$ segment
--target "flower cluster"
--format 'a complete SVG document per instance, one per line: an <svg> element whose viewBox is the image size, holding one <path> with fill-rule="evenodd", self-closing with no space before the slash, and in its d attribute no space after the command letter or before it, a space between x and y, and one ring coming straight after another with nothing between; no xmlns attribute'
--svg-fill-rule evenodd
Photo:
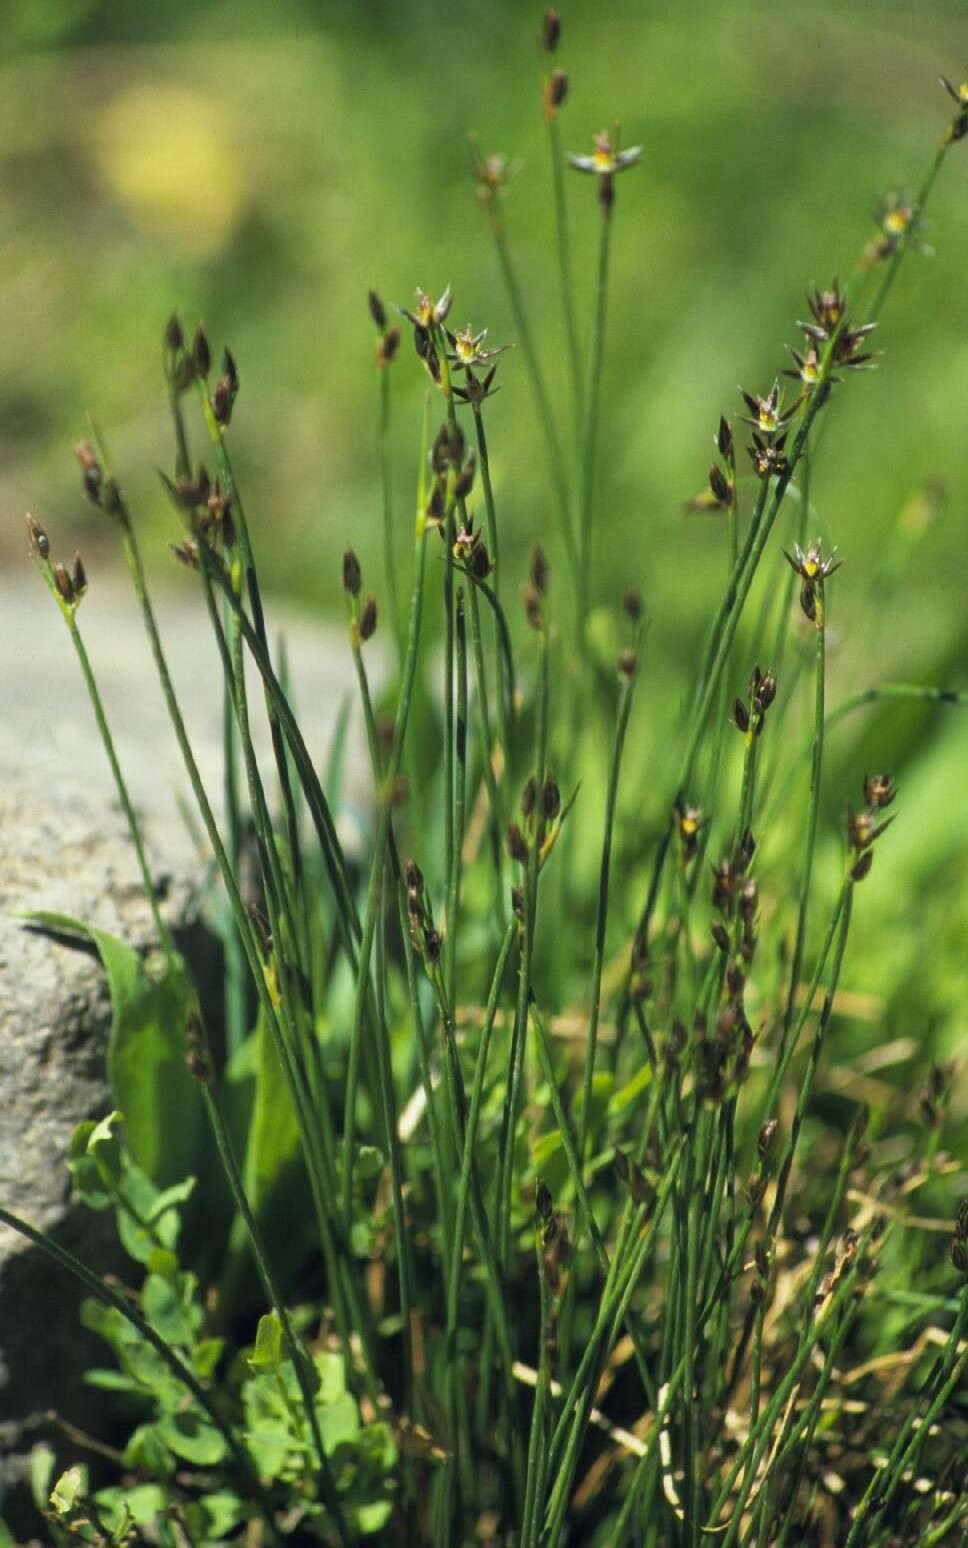
<svg viewBox="0 0 968 1548"><path fill-rule="evenodd" d="M726 418L721 416L714 444L723 465L716 461L711 464L708 473L708 487L684 505L686 513L726 512L736 507L736 480L735 447L731 426Z"/></svg>
<svg viewBox="0 0 968 1548"><path fill-rule="evenodd" d="M825 557L822 552L822 541L818 538L816 542L809 545L805 552L795 543L793 556L784 549L784 555L795 572L801 579L800 605L807 618L813 623L823 616L818 607L818 601L822 601L824 583L841 565L843 561L835 559L836 547Z"/></svg>
<svg viewBox="0 0 968 1548"><path fill-rule="evenodd" d="M406 899L411 938L414 948L423 959L429 971L435 968L440 961L444 940L435 927L430 902L426 892L423 875L419 867L413 859L408 859L405 869Z"/></svg>
<svg viewBox="0 0 968 1548"><path fill-rule="evenodd" d="M893 820L893 816L884 818L879 815L893 803L897 793L895 784L889 775L866 775L863 784L864 808L857 814L848 805L847 820L847 840L850 853L849 872L851 879L857 883L869 874L873 861L873 845Z"/></svg>
<svg viewBox="0 0 968 1548"><path fill-rule="evenodd" d="M595 151L590 155L569 155L569 162L572 168L579 172L595 176L598 181L598 199L603 214L607 219L614 201L614 178L616 174L628 169L640 159L642 152L641 146L632 147L620 152L613 144L612 137L606 129L594 136Z"/></svg>
<svg viewBox="0 0 968 1548"><path fill-rule="evenodd" d="M86 571L80 554L76 552L71 570L60 563L50 563L50 546L47 534L33 515L27 514L26 521L31 554L45 572L49 584L53 586L64 606L72 611L76 609L86 592L88 585Z"/></svg>
<svg viewBox="0 0 968 1548"><path fill-rule="evenodd" d="M210 346L203 324L198 323L190 345L186 342L180 319L173 313L166 326L163 338L163 356L165 372L171 389L175 394L185 393L197 380L206 384L212 370L212 359ZM223 430L228 427L240 385L238 369L231 351L226 347L223 351L220 374L217 379L209 400L216 423Z"/></svg>
<svg viewBox="0 0 968 1548"><path fill-rule="evenodd" d="M755 954L758 907L758 888L749 872L757 844L749 830L731 854L721 859L713 869L714 881L711 904L720 916L713 926L713 940L727 958L724 987L724 1000L711 1034L704 1013L697 1020L694 1032L700 1084L705 1100L718 1103L734 1093L747 1077L755 1038L745 1009L745 991L748 972Z"/></svg>
<svg viewBox="0 0 968 1548"><path fill-rule="evenodd" d="M751 677L749 687L749 704L745 704L738 696L733 701L733 718L738 729L752 739L758 738L762 733L765 722L766 713L776 696L776 681L772 673L761 673L760 667L756 664Z"/></svg>
<svg viewBox="0 0 968 1548"><path fill-rule="evenodd" d="M884 196L874 214L877 233L865 250L863 265L867 269L891 257L903 243L927 255L932 254L932 249L919 238L920 218L909 198L903 194L893 192Z"/></svg>
<svg viewBox="0 0 968 1548"><path fill-rule="evenodd" d="M968 136L968 80L964 80L956 86L946 78L942 76L940 83L955 103L957 108L956 116L949 127L946 137L947 142L951 143Z"/></svg>
<svg viewBox="0 0 968 1548"><path fill-rule="evenodd" d="M218 478L211 480L205 466L200 463L194 476L182 475L173 481L161 471L159 476L176 511L186 523L195 542L192 546L197 562L197 544L201 543L210 551L215 552L220 541L227 547L232 547L236 539L231 510L231 499L221 490ZM174 550L182 562L188 562L184 544L181 550Z"/></svg>
<svg viewBox="0 0 968 1548"><path fill-rule="evenodd" d="M400 338L400 330L398 326L389 324L385 308L378 294L372 288L368 293L368 304L370 315L378 332L379 336L376 352L376 364L382 369L389 365L397 354Z"/></svg>
<svg viewBox="0 0 968 1548"><path fill-rule="evenodd" d="M762 479L783 476L787 467L785 452L787 427L798 405L786 411L781 405L779 381L775 381L766 398L751 394L740 388L740 394L749 411L743 422L752 427L752 438L748 451L756 475Z"/></svg>
<svg viewBox="0 0 968 1548"><path fill-rule="evenodd" d="M342 564L342 584L349 602L351 622L351 636L354 645L367 642L376 631L378 616L376 598L369 594L361 605L359 600L362 584L361 568L354 550L348 548L344 554Z"/></svg>

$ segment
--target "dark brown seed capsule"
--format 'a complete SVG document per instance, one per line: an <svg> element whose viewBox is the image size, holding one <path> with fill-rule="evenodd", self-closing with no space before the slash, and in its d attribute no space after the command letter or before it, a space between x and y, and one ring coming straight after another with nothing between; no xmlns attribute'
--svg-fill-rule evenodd
<svg viewBox="0 0 968 1548"><path fill-rule="evenodd" d="M342 567L342 581L344 589L350 596L357 596L361 588L361 570L356 554L350 547L344 553Z"/></svg>
<svg viewBox="0 0 968 1548"><path fill-rule="evenodd" d="M508 851L512 859L521 864L526 864L529 858L529 850L521 830L517 823L512 822L508 827L506 838Z"/></svg>
<svg viewBox="0 0 968 1548"><path fill-rule="evenodd" d="M364 603L360 614L359 627L360 640L364 642L368 641L376 631L378 618L376 598L369 594Z"/></svg>
<svg viewBox="0 0 968 1548"><path fill-rule="evenodd" d="M368 293L368 304L371 317L376 327L381 333L385 331L387 323L387 315L383 304L377 293L371 289Z"/></svg>
<svg viewBox="0 0 968 1548"><path fill-rule="evenodd" d="M557 49L560 40L561 30L561 24L560 15L557 8L548 8L544 13L542 29L542 46L545 52L552 53Z"/></svg>
<svg viewBox="0 0 968 1548"><path fill-rule="evenodd" d="M208 376L211 368L211 352L206 333L201 322L197 326L193 339L192 348L192 363L197 374L203 378Z"/></svg>
<svg viewBox="0 0 968 1548"><path fill-rule="evenodd" d="M32 514L28 514L26 518L31 552L40 559L45 560L49 557L49 542L47 534L40 526Z"/></svg>
<svg viewBox="0 0 968 1548"><path fill-rule="evenodd" d="M775 1118L766 1121L760 1128L757 1143L757 1149L761 1158L765 1159L769 1153L778 1127L778 1122Z"/></svg>

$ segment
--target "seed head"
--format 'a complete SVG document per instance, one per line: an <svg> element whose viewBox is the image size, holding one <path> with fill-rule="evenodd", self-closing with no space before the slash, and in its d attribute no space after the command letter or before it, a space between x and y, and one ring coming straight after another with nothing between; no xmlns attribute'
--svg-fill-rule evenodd
<svg viewBox="0 0 968 1548"><path fill-rule="evenodd" d="M361 588L361 570L356 554L351 548L347 548L343 556L342 571L342 584L347 594L353 597L358 596Z"/></svg>
<svg viewBox="0 0 968 1548"><path fill-rule="evenodd" d="M760 1128L757 1143L758 1154L762 1160L766 1159L770 1152L778 1125L778 1120L774 1118L766 1121Z"/></svg>
<svg viewBox="0 0 968 1548"><path fill-rule="evenodd" d="M513 860L520 864L524 865L528 863L530 851L521 829L517 822L512 822L508 827L506 836L508 852Z"/></svg>
<svg viewBox="0 0 968 1548"><path fill-rule="evenodd" d="M382 333L386 331L387 321L387 315L383 303L375 290L371 289L368 292L368 303L370 315L378 331Z"/></svg>
<svg viewBox="0 0 968 1548"><path fill-rule="evenodd" d="M49 556L49 540L47 534L40 526L32 514L27 514L26 519L31 553L38 559L47 560Z"/></svg>
<svg viewBox="0 0 968 1548"><path fill-rule="evenodd" d="M544 596L547 592L549 569L543 549L539 546L535 546L532 550L530 572L531 584L539 596Z"/></svg>
<svg viewBox="0 0 968 1548"><path fill-rule="evenodd" d="M894 801L897 793L896 785L888 774L865 776L863 789L865 802L868 807L874 810L884 809Z"/></svg>
<svg viewBox="0 0 968 1548"><path fill-rule="evenodd" d="M544 14L541 41L543 50L547 53L552 53L558 48L561 32L561 20L557 8L547 8Z"/></svg>
<svg viewBox="0 0 968 1548"><path fill-rule="evenodd" d="M165 350L173 354L180 352L184 345L184 336L181 324L177 314L173 312L169 318L164 331L163 344Z"/></svg>
<svg viewBox="0 0 968 1548"><path fill-rule="evenodd" d="M207 336L203 325L200 321L197 326L193 337L191 354L193 367L197 375L203 378L207 377L211 369L211 352Z"/></svg>
<svg viewBox="0 0 968 1548"><path fill-rule="evenodd" d="M546 113L551 118L563 104L567 96L569 83L567 74L559 68L554 70L545 84L544 90Z"/></svg>
<svg viewBox="0 0 968 1548"><path fill-rule="evenodd" d="M368 595L361 610L359 622L359 635L361 642L366 642L372 637L376 630L378 618L376 598L372 595Z"/></svg>
<svg viewBox="0 0 968 1548"><path fill-rule="evenodd" d="M560 811L561 803L560 791L553 774L549 772L545 780L542 793L542 809L545 820L552 823L557 817Z"/></svg>

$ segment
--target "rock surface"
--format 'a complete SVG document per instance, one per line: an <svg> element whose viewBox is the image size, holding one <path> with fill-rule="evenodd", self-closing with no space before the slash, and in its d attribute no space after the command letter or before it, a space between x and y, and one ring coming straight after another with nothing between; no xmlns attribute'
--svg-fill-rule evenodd
<svg viewBox="0 0 968 1548"><path fill-rule="evenodd" d="M26 563L23 576L0 580L0 977L0 1201L49 1233L100 1273L119 1267L112 1220L71 1206L64 1156L75 1123L111 1106L103 1068L111 1012L104 975L94 952L23 928L17 911L43 909L72 914L142 947L152 944L151 919L106 760L66 630ZM133 598L122 584L99 586L96 577L79 616L135 806L143 816L151 863L166 917L195 969L219 997L216 947L201 918L207 864L181 814L179 800L190 794ZM23 1453L42 1432L33 1419L51 1409L84 1429L95 1420L98 1396L81 1382L82 1371L104 1353L77 1321L82 1292L39 1251L0 1226L0 1450L8 1453L3 1473L9 1487L24 1473ZM177 691L214 807L221 809L221 683L217 654L191 586L180 601L164 597L158 611ZM321 760L352 675L343 638L287 616L285 627L301 724L313 757ZM358 739L353 745L345 788L360 790L363 753ZM349 846L366 805L339 817ZM0 1509L13 1523L20 1515L15 1488ZM257 741L268 751L268 733L257 725ZM262 699L253 681L253 707Z"/></svg>

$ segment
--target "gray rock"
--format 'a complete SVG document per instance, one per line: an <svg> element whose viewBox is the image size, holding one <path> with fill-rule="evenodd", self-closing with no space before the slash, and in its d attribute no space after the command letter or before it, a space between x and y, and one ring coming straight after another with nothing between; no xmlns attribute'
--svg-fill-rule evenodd
<svg viewBox="0 0 968 1548"><path fill-rule="evenodd" d="M104 974L93 951L22 928L16 912L36 908L75 915L142 948L152 943L151 916L79 670L63 623L25 562L23 575L0 580L0 952L0 1198L7 1207L51 1234L99 1273L123 1269L111 1219L71 1205L64 1159L75 1123L111 1108L104 1067L111 1012ZM221 1002L216 946L201 917L209 864L183 819L180 801L191 795L133 598L123 582L101 584L96 576L79 615L134 803L143 816L152 868L167 919L215 1007ZM77 1321L83 1292L41 1252L0 1226L0 1448L8 1453L3 1473L11 1490L0 1511L24 1530L23 1491L11 1488L24 1475L25 1451L42 1431L34 1419L52 1409L81 1429L97 1428L98 1394L80 1378L105 1352ZM174 680L215 812L221 812L221 679L217 655L199 599L189 583L181 594L162 594L159 615ZM284 620L300 720L311 754L321 763L343 696L351 687L351 667L345 639L291 615ZM361 737L354 735L345 789L367 791ZM336 815L351 849L367 812L366 799ZM255 739L272 767L258 679L252 680Z"/></svg>
<svg viewBox="0 0 968 1548"><path fill-rule="evenodd" d="M104 975L93 950L26 928L15 915L30 908L69 913L147 949L154 942L151 917L121 814L101 797L94 801L65 790L50 794L8 774L0 780L0 827L4 844L0 886L0 1198L9 1209L51 1234L99 1273L123 1267L112 1220L72 1204L64 1155L76 1122L103 1114L111 1105L104 1073L111 1008ZM6 1482L11 1485L22 1471L16 1459L38 1435L35 1424L49 1409L86 1430L96 1422L98 1395L81 1382L82 1370L103 1354L77 1320L83 1291L43 1253L12 1231L0 1226L0 1444L7 1453ZM202 922L197 869L168 862L150 840L154 875L166 920L201 978L213 980L216 949Z"/></svg>

